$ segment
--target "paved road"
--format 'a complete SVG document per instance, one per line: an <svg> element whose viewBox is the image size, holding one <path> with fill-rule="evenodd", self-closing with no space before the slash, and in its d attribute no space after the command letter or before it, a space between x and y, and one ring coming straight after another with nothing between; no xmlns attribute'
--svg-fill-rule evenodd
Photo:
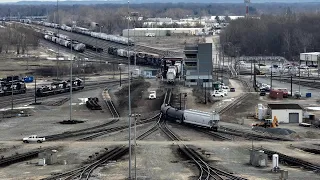
<svg viewBox="0 0 320 180"><path fill-rule="evenodd" d="M300 90L304 98L306 93L311 93L313 98L320 98L320 94L319 89L312 88L304 86L300 86ZM281 82L276 80L273 80L272 83L273 87L278 88L287 88L289 92L291 90L291 86L290 83ZM263 83L270 84L270 77L256 77L257 81ZM299 91L299 85L295 84L293 84L293 94L295 91ZM246 77L249 78L251 77Z"/></svg>

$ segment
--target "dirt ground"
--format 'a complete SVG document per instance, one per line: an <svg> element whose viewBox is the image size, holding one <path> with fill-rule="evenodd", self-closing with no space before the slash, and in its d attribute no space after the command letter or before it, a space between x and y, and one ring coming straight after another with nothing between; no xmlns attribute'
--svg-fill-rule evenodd
<svg viewBox="0 0 320 180"><path fill-rule="evenodd" d="M168 50L181 53L181 55L183 54L183 50L185 46L185 44L196 44L197 40L198 42L198 37L192 36L165 36L163 37L135 37L135 41L139 44L148 46L153 47L164 50Z"/></svg>

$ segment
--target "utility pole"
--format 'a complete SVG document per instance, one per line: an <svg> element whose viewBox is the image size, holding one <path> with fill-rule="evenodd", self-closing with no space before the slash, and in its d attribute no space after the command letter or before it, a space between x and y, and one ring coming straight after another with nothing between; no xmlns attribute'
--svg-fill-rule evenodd
<svg viewBox="0 0 320 180"><path fill-rule="evenodd" d="M272 68L272 64L271 67L271 74L270 85L270 89L272 89L272 81L273 75Z"/></svg>
<svg viewBox="0 0 320 180"><path fill-rule="evenodd" d="M13 82L13 76L12 74L11 81L11 110L13 110L13 97L14 93Z"/></svg>
<svg viewBox="0 0 320 180"><path fill-rule="evenodd" d="M252 59L251 62L251 81L252 79L252 71L253 73L252 66Z"/></svg>
<svg viewBox="0 0 320 180"><path fill-rule="evenodd" d="M134 138L134 152L135 160L134 158L135 166L135 174L134 179L136 180L137 178L137 174L136 170L137 168L136 153L137 149L136 148L137 145L136 140L137 135L136 134L136 123L139 116L140 118L141 114L133 114L130 116L134 117L135 121L134 119L134 135L135 133Z"/></svg>
<svg viewBox="0 0 320 180"><path fill-rule="evenodd" d="M204 84L205 86L205 104L207 104L207 100L206 91L206 83Z"/></svg>
<svg viewBox="0 0 320 180"><path fill-rule="evenodd" d="M292 85L293 87L292 82L292 74L290 79L291 85L291 95L293 98L293 88Z"/></svg>
<svg viewBox="0 0 320 180"><path fill-rule="evenodd" d="M180 95L180 110L182 109L181 102L182 104L181 99L181 92Z"/></svg>
<svg viewBox="0 0 320 180"><path fill-rule="evenodd" d="M57 60L56 67L57 65L56 70L56 78L58 81L59 75L59 59L60 53L59 55L60 47L58 44L57 49L58 50L56 60ZM59 2L58 4L59 0L57 0L57 11L56 24L59 24ZM57 34L59 34L59 29L57 26Z"/></svg>
<svg viewBox="0 0 320 180"><path fill-rule="evenodd" d="M117 67L119 68L120 78L120 82L119 80L120 84L120 88L121 86L121 67Z"/></svg>
<svg viewBox="0 0 320 180"><path fill-rule="evenodd" d="M36 78L34 78L35 86L34 90L35 92L35 101L34 103L36 106L37 102L36 89Z"/></svg>
<svg viewBox="0 0 320 180"><path fill-rule="evenodd" d="M132 152L131 145L131 114L131 93L130 91L131 87L130 66L130 56L128 56L128 85L129 83L128 90L128 97L129 101L128 105L129 113L129 179L131 179L131 150ZM128 18L127 16L128 22L127 21L128 31L128 40L130 36L129 31L130 23L130 19L129 2L130 4L129 0L128 1ZM128 45L128 52L129 54L130 47L129 42Z"/></svg>
<svg viewBox="0 0 320 180"><path fill-rule="evenodd" d="M72 45L73 41L72 38L70 42L71 42L70 52L71 56L70 63L70 121L72 121L72 89L73 85L72 76L72 69L73 71L72 67L73 65L72 63L73 59L72 52L73 54L72 49ZM71 32L72 34L72 30L71 28Z"/></svg>

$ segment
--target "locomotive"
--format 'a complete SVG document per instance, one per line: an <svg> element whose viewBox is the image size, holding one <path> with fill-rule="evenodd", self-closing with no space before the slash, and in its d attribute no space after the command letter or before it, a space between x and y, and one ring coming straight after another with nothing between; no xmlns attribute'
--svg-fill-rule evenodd
<svg viewBox="0 0 320 180"><path fill-rule="evenodd" d="M4 96L14 94L21 94L26 93L26 87L25 83L22 78L21 78L18 76L9 76L6 78L0 79L0 96Z"/></svg>
<svg viewBox="0 0 320 180"><path fill-rule="evenodd" d="M70 92L70 80L66 80L68 81L64 81L54 82L52 83L48 86L43 86L39 88L38 87L36 91L36 95L37 97L41 97L48 96L58 94L69 92ZM72 80L72 91L76 91L81 90L84 88L82 79L77 78L74 80Z"/></svg>

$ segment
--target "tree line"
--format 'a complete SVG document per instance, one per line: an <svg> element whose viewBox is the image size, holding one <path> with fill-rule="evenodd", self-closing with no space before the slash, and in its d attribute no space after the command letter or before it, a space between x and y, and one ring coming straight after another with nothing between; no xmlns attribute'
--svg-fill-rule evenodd
<svg viewBox="0 0 320 180"><path fill-rule="evenodd" d="M300 14L295 14L289 11L285 14L276 16L272 15L264 15L259 18L244 18L231 21L228 27L220 35L221 46L228 55L235 56L246 56L269 55L285 56L286 58L295 60L299 59L299 54L303 52L320 51L320 35L318 31L320 27L320 17L318 13Z"/></svg>
<svg viewBox="0 0 320 180"><path fill-rule="evenodd" d="M15 50L17 54L25 54L27 50L31 49L35 49L38 47L39 43L39 38L41 37L38 33L31 29L22 26L18 26L13 24L10 26L8 26L4 28L0 28L0 34L1 32L0 41L0 53L8 53L10 49L11 50Z"/></svg>

